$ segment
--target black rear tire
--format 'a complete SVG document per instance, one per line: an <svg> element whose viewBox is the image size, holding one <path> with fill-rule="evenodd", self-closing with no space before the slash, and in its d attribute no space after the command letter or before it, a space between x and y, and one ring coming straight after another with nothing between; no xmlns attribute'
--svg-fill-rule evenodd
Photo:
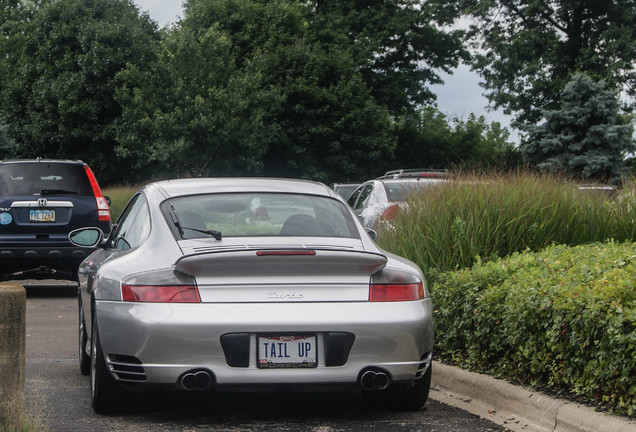
<svg viewBox="0 0 636 432"><path fill-rule="evenodd" d="M429 395L432 375L432 363L428 368L424 375L413 383L393 383L386 390L370 391L363 391L363 396L366 402L377 408L387 408L399 411L416 411L421 409L427 401Z"/></svg>
<svg viewBox="0 0 636 432"><path fill-rule="evenodd" d="M88 340L87 336L85 320L81 303L81 300L79 300L79 327L78 331L79 335L79 362L80 370L82 374L88 376L90 375L91 363L90 355L86 353L87 344Z"/></svg>
<svg viewBox="0 0 636 432"><path fill-rule="evenodd" d="M127 398L127 393L115 380L110 374L107 367L101 345L97 323L97 319L93 318L92 332L91 365L90 371L91 377L91 401L94 411L99 414L114 414L123 411Z"/></svg>

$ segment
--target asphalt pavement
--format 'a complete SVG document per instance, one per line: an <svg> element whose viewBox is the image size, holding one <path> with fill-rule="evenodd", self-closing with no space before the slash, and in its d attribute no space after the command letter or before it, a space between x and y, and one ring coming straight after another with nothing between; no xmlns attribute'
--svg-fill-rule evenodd
<svg viewBox="0 0 636 432"><path fill-rule="evenodd" d="M564 399L552 397L532 389L517 385L485 375L475 373L456 367L443 364L439 362L433 362L433 375L430 399L458 408L502 426L513 432L636 432L636 420L600 412L593 408ZM59 281L51 281L51 285L59 285ZM40 286L43 281L38 281Z"/></svg>

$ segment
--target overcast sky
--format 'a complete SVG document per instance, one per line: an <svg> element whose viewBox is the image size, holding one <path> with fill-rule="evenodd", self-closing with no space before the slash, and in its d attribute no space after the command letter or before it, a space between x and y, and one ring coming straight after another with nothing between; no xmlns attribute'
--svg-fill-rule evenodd
<svg viewBox="0 0 636 432"><path fill-rule="evenodd" d="M457 117L465 120L472 113L485 116L488 122L496 121L509 128L510 119L500 111L487 111L487 99L482 95L483 90L479 85L479 77L465 65L461 65L452 75L442 74L444 85L431 86L432 91L437 95L437 106L448 117ZM133 0L142 11L148 12L149 16L158 23L161 28L177 20L182 12L181 0ZM512 139L518 143L518 135L511 129Z"/></svg>

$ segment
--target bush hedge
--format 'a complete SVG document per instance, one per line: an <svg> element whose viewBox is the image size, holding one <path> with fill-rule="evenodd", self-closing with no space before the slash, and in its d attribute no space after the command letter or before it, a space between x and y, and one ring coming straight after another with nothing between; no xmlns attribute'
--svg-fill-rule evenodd
<svg viewBox="0 0 636 432"><path fill-rule="evenodd" d="M478 261L472 270L453 271L439 274L431 290L436 312L436 349L441 357L454 361L465 367L569 394L580 396L604 405L614 412L631 416L636 412L636 243L616 243L611 241L573 247L551 246L539 252L514 253L510 257L484 263Z"/></svg>

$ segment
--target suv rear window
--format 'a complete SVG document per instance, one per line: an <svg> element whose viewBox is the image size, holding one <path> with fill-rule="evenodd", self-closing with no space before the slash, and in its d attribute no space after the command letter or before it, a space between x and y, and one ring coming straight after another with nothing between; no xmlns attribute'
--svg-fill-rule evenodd
<svg viewBox="0 0 636 432"><path fill-rule="evenodd" d="M11 163L0 165L0 196L16 196L50 194L75 194L79 196L93 196L92 189L82 165L78 164L52 163L39 162L37 163Z"/></svg>
<svg viewBox="0 0 636 432"><path fill-rule="evenodd" d="M441 179L423 179L425 180L411 181L402 181L384 182L385 187L389 201L393 202L406 201L411 196L424 188L438 185L449 180Z"/></svg>

